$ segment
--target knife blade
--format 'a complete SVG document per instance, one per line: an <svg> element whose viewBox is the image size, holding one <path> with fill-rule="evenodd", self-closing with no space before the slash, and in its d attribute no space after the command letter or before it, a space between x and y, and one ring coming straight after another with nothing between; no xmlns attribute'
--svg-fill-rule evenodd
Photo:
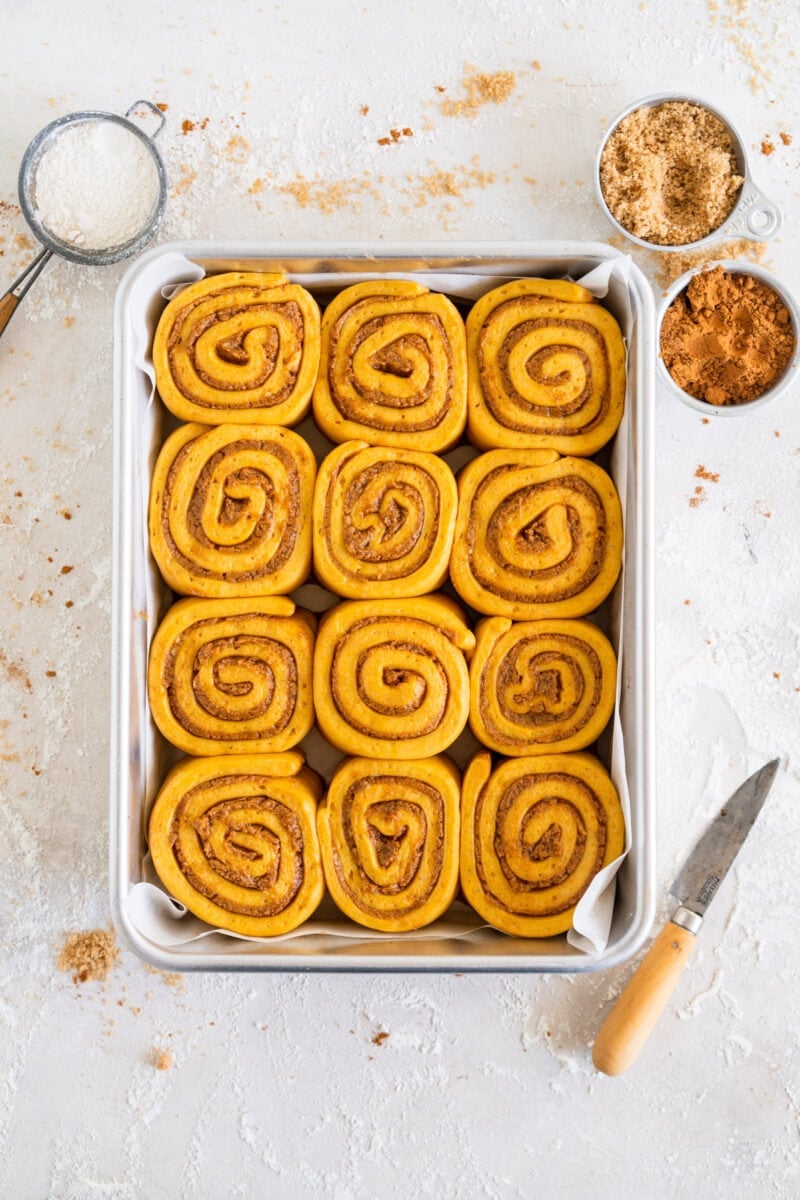
<svg viewBox="0 0 800 1200"><path fill-rule="evenodd" d="M771 788L781 760L775 758L751 775L732 795L695 845L670 889L670 893L678 902L678 907L629 981L600 1030L592 1050L595 1068L607 1075L621 1074L636 1060L667 1002L689 958L707 909L750 832Z"/></svg>
<svg viewBox="0 0 800 1200"><path fill-rule="evenodd" d="M706 910L744 843L768 795L781 761L776 758L751 775L730 798L697 842L670 889L670 894L685 908L700 918L704 917Z"/></svg>

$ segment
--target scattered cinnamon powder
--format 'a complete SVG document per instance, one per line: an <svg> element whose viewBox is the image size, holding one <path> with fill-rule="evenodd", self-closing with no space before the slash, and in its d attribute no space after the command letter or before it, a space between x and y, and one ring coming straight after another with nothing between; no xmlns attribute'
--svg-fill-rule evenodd
<svg viewBox="0 0 800 1200"><path fill-rule="evenodd" d="M512 71L500 71L491 74L478 71L469 65L461 82L462 89L466 92L465 98L459 99L446 98L438 103L441 111L446 117L474 117L481 107L488 103L500 104L506 101L514 91L516 86L516 77Z"/></svg>
<svg viewBox="0 0 800 1200"><path fill-rule="evenodd" d="M661 356L675 382L690 395L717 406L744 403L754 400L770 389L785 372L795 349L795 338L789 311L773 289L753 276L718 267L698 274L672 303L664 316L661 332Z"/></svg>
<svg viewBox="0 0 800 1200"><path fill-rule="evenodd" d="M722 224L735 205L744 179L737 173L733 144L725 126L714 114L699 105L684 101L669 101L659 105L637 109L622 120L607 141L601 160L600 177L603 194L615 219L632 234L656 245L684 245L700 240Z"/></svg>
<svg viewBox="0 0 800 1200"><path fill-rule="evenodd" d="M102 981L107 979L120 954L116 944L113 930L110 926L106 929L70 933L62 946L57 959L57 966L60 971L72 972L73 982Z"/></svg>

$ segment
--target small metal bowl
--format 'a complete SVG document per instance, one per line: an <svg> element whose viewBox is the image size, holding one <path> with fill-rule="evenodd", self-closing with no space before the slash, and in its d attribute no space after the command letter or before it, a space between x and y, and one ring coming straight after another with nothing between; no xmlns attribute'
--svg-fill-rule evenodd
<svg viewBox="0 0 800 1200"><path fill-rule="evenodd" d="M690 270L677 279L665 294L658 308L657 317L658 371L660 380L670 391L687 405L704 416L726 418L744 415L765 407L776 400L796 383L800 369L800 308L792 295L774 275L763 267L738 260L719 260ZM748 275L760 280L773 290L782 300L790 314L795 343L793 355L783 374L770 389L754 400L731 405L717 406L693 396L681 389L672 377L661 355L661 329L665 314L672 303L697 275L719 267L730 273Z"/></svg>
<svg viewBox="0 0 800 1200"><path fill-rule="evenodd" d="M741 137L728 118L709 102L691 95L668 93L659 93L644 98L630 105L616 117L602 139L596 156L594 174L595 189L599 204L610 223L629 240L640 247L665 252L681 252L698 249L721 239L743 238L756 241L772 240L779 232L782 222L781 210L762 193L753 180L745 147ZM731 212L721 225L698 241L676 245L667 245L641 239L625 228L613 215L607 203L601 187L600 168L602 157L608 141L622 120L639 109L658 106L668 102L685 102L706 109L720 120L730 135L738 173L744 180L737 200Z"/></svg>
<svg viewBox="0 0 800 1200"><path fill-rule="evenodd" d="M165 166L154 141L164 124L164 114L149 101L139 100L122 116L112 112L85 110L67 114L44 127L28 146L21 163L18 180L19 201L24 216L35 236L51 252L80 265L108 265L137 254L152 239L163 219L167 202L168 182ZM42 224L37 213L35 199L36 171L44 153L67 127L87 122L112 122L122 126L140 140L146 147L154 163L158 177L158 195L153 209L146 223L133 238L119 245L96 250L82 249L56 236ZM133 113L144 105L157 115L160 123L151 136L130 119Z"/></svg>

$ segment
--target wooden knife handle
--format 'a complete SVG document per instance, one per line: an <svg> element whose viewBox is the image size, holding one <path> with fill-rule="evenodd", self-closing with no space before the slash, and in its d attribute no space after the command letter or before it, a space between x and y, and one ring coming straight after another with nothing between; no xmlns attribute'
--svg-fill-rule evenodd
<svg viewBox="0 0 800 1200"><path fill-rule="evenodd" d="M607 1076L619 1075L629 1068L638 1057L672 993L691 954L695 941L695 934L670 921L658 936L620 996L600 1030L593 1048L593 1061L596 1068Z"/></svg>

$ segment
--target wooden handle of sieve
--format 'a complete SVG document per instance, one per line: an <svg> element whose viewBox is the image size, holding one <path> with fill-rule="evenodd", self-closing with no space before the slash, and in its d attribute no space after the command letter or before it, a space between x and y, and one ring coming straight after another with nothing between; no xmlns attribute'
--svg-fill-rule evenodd
<svg viewBox="0 0 800 1200"><path fill-rule="evenodd" d="M19 297L9 290L0 300L0 334L2 334L14 313L19 303Z"/></svg>

